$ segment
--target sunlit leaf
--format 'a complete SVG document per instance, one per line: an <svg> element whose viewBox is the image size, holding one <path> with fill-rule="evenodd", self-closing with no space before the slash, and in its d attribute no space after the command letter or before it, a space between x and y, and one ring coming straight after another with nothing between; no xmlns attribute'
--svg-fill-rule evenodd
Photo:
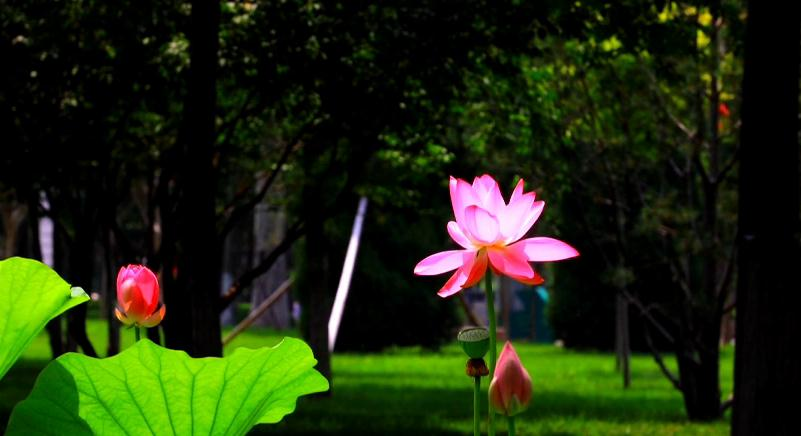
<svg viewBox="0 0 801 436"><path fill-rule="evenodd" d="M81 288L73 288L49 267L40 262L29 259L15 257L0 261L0 380L45 325L48 321L74 306L89 300L89 298Z"/></svg>
<svg viewBox="0 0 801 436"><path fill-rule="evenodd" d="M698 15L698 23L704 27L709 26L712 22L713 18L710 12L709 11L705 11Z"/></svg>
<svg viewBox="0 0 801 436"><path fill-rule="evenodd" d="M602 41L601 44L601 49L605 52L613 51L618 49L622 47L622 44L618 38L614 35L609 38Z"/></svg>
<svg viewBox="0 0 801 436"><path fill-rule="evenodd" d="M702 30L698 29L697 31L696 40L697 48L702 49L706 47L710 44L711 40Z"/></svg>
<svg viewBox="0 0 801 436"><path fill-rule="evenodd" d="M40 375L30 396L15 407L9 423L7 435L51 434L90 434L243 435L256 424L277 422L294 410L298 396L328 390L328 381L313 368L316 362L309 347L302 340L287 338L275 347L254 350L241 348L225 358L191 358L184 352L167 349L145 340L111 358L97 359L78 354L69 353L50 363Z"/></svg>

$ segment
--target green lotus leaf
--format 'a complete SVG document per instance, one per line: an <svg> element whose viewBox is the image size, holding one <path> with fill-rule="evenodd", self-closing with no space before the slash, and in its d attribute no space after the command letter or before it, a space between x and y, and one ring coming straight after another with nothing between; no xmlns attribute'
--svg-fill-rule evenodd
<svg viewBox="0 0 801 436"><path fill-rule="evenodd" d="M256 424L277 422L293 411L299 396L328 390L328 381L313 368L316 362L309 347L300 339L286 338L273 348L247 349L241 348L225 358L191 358L185 352L166 349L145 339L116 356L104 359L91 358L80 354L69 353L50 363L40 375L29 397L17 405L11 414L7 435L52 434L141 435L243 435Z"/></svg>
<svg viewBox="0 0 801 436"><path fill-rule="evenodd" d="M48 322L55 317L73 307L89 300L88 295L80 288L73 288L48 266L35 260L15 257L0 261L0 380Z"/></svg>

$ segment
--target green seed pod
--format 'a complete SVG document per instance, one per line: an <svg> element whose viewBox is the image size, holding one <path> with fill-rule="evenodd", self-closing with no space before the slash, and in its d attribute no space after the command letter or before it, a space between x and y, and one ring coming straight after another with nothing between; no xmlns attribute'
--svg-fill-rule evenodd
<svg viewBox="0 0 801 436"><path fill-rule="evenodd" d="M483 358L489 350L489 333L487 329L480 327L470 327L459 332L457 339L465 352L470 358L474 359Z"/></svg>

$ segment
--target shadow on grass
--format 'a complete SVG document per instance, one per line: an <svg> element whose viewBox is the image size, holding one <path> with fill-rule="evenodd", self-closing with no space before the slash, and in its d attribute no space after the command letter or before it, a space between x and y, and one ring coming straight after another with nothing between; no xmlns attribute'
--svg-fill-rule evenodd
<svg viewBox="0 0 801 436"><path fill-rule="evenodd" d="M38 375L50 361L48 360L20 359L12 367L0 382L0 434L4 434L12 410L15 405L26 397L30 392Z"/></svg>
<svg viewBox="0 0 801 436"><path fill-rule="evenodd" d="M335 379L333 397L302 398L295 413L286 417L280 424L255 427L251 434L313 435L317 434L332 435L358 434L371 435L446 435L467 434L471 427L472 393L468 385L464 390L441 388L401 387L367 383L345 385L337 384ZM535 399L530 409L517 419L524 421L541 422L548 420L570 420L607 421L617 423L686 423L680 400L645 398L636 395L626 396L581 395L557 392L544 392L538 395L535 390ZM571 435L563 432L546 433L552 435Z"/></svg>

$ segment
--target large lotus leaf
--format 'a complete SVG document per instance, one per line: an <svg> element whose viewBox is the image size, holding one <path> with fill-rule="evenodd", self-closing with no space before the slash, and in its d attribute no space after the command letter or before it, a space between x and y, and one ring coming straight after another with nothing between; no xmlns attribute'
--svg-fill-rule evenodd
<svg viewBox="0 0 801 436"><path fill-rule="evenodd" d="M48 266L35 260L15 257L0 261L0 380L31 342L50 320L72 307L89 300L89 298L81 288L73 288Z"/></svg>
<svg viewBox="0 0 801 436"><path fill-rule="evenodd" d="M97 359L78 354L69 353L50 363L40 375L29 397L17 405L12 413L7 431L9 435L52 434L143 435L242 435L259 423L275 423L294 410L298 396L328 390L328 381L313 368L316 362L309 347L300 339L286 338L274 347L254 350L241 348L225 358L191 358L184 352L167 349L144 339L115 357Z"/></svg>

